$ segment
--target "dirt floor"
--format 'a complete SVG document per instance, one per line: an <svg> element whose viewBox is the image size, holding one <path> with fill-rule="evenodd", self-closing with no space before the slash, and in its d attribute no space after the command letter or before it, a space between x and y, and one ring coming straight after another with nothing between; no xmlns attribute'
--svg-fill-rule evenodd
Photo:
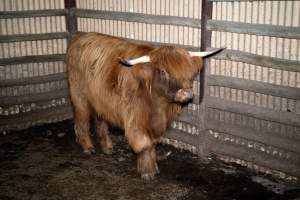
<svg viewBox="0 0 300 200"><path fill-rule="evenodd" d="M99 199L126 200L150 199L161 200L225 200L229 199L244 200L265 200L300 199L300 189L293 185L262 175L256 174L244 168L238 166L228 165L212 158L209 162L205 162L196 156L184 151L183 152L166 145L158 146L160 153L165 159L159 161L160 173L155 180L148 182L141 179L136 171L135 156L129 148L121 132L115 130L112 136L115 147L112 155L104 155L97 145L96 154L88 156L82 153L74 138L72 121L65 121L60 123L35 127L23 131L13 132L3 132L0 137L0 200L18 199L23 200L29 199L36 200L48 199L53 200Z"/></svg>

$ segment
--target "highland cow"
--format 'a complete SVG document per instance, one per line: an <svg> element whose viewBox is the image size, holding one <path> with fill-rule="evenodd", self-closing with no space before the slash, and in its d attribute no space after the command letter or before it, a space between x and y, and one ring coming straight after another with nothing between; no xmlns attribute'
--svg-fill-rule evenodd
<svg viewBox="0 0 300 200"><path fill-rule="evenodd" d="M164 46L157 48L144 44L137 43L111 36L98 33L78 33L69 44L66 57L70 94L73 107L76 139L81 146L84 152L89 154L95 151L89 134L90 130L90 118L94 112L97 116L96 131L103 152L107 154L112 153L113 145L109 135L108 125L116 126L124 130L126 138L131 148L137 155L137 169L143 179L152 179L159 171L157 164L155 145L160 142L171 122L181 111L182 105L192 99L193 95L192 91L193 79L201 69L203 65L202 57L214 54L222 49L217 49L207 52L188 52L184 49L168 46Z"/></svg>

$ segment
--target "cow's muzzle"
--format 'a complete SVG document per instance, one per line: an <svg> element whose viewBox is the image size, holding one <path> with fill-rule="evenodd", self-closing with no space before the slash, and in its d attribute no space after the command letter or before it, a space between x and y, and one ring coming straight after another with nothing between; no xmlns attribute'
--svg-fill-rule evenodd
<svg viewBox="0 0 300 200"><path fill-rule="evenodd" d="M176 102L185 103L192 99L193 97L193 93L192 89L180 89L176 92L175 96L175 100Z"/></svg>

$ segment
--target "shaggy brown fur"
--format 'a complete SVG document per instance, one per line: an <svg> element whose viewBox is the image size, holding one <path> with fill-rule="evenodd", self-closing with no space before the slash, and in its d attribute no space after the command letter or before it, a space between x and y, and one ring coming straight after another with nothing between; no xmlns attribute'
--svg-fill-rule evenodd
<svg viewBox="0 0 300 200"><path fill-rule="evenodd" d="M89 121L93 112L95 112L101 120L97 124L97 132L101 140L100 144L105 153L110 153L112 149L112 144L108 134L108 128L106 122L110 124L121 128L125 130L125 135L133 151L138 154L138 170L144 179L151 179L159 171L156 162L155 144L159 143L167 128L176 115L181 112L181 106L180 102L176 102L174 98L180 89L191 89L194 76L199 72L202 67L202 59L194 57L190 57L188 53L183 49L172 47L166 47L155 48L142 44L133 43L123 39L97 33L78 33L73 39L68 47L66 59L71 100L72 100L75 116L74 121L77 141L86 153L94 152L94 148L89 135L90 126ZM126 67L120 62L120 58L132 59L149 54L151 62L147 63L137 64L131 67Z"/></svg>

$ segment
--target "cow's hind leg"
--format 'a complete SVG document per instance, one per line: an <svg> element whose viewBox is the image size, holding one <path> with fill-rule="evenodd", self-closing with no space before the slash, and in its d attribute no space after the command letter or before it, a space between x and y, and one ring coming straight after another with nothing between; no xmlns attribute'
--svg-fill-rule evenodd
<svg viewBox="0 0 300 200"><path fill-rule="evenodd" d="M76 142L80 144L82 148L84 153L89 154L94 153L95 151L94 147L91 141L90 134L90 119L91 111L87 101L79 95L73 95L71 91L71 95L74 111L74 128L76 136Z"/></svg>
<svg viewBox="0 0 300 200"><path fill-rule="evenodd" d="M99 141L99 142L101 146L102 151L106 154L111 154L113 149L113 145L111 140L109 136L109 129L107 123L105 121L98 119L96 119L96 130Z"/></svg>

